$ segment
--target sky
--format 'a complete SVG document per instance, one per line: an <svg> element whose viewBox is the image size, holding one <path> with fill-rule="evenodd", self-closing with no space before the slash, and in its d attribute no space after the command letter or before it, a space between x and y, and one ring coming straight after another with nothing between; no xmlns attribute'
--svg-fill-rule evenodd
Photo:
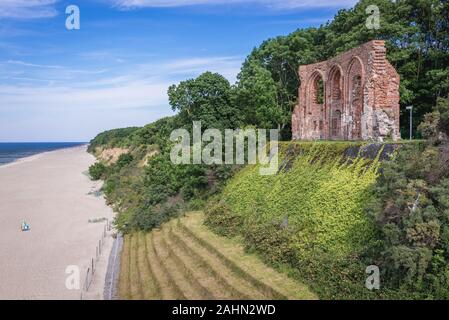
<svg viewBox="0 0 449 320"><path fill-rule="evenodd" d="M318 26L332 19L339 9L352 7L356 0L70 0L0 0L0 142L76 141L86 142L102 131L119 127L142 126L160 118L173 114L168 102L167 91L169 86L197 76L206 71L218 72L234 83L242 63L251 50L269 38L288 34L299 28ZM66 29L66 8L70 5L77 5L80 11L80 30Z"/></svg>

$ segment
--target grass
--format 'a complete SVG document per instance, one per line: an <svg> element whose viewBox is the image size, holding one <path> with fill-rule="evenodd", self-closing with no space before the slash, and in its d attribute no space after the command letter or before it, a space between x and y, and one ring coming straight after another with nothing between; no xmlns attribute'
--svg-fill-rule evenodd
<svg viewBox="0 0 449 320"><path fill-rule="evenodd" d="M221 237L210 231L207 227L202 224L204 217L201 212L189 214L182 222L184 230L197 237L197 241L208 247L210 251L214 252L218 257L236 273L246 277L255 286L273 299L316 299L315 295L309 291L307 287L267 266L254 254L245 253L243 245L238 237L230 239L231 238Z"/></svg>
<svg viewBox="0 0 449 320"><path fill-rule="evenodd" d="M200 212L194 212L165 224L159 229L146 234L138 232L124 236L125 243L123 252L119 284L119 295L121 299L186 299L197 300L230 299L316 299L316 295L311 292L306 286L278 272L262 263L255 255L245 253L242 246L237 239L222 238L216 235L203 226L204 215Z"/></svg>

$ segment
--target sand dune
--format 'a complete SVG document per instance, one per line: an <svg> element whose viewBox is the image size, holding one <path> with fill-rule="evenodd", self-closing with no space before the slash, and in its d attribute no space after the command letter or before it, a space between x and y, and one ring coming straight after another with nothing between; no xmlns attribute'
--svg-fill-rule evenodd
<svg viewBox="0 0 449 320"><path fill-rule="evenodd" d="M82 282L87 268L91 263L91 258L96 256L96 248L104 230L105 223L89 223L89 219L102 218L112 220L113 212L105 203L103 198L87 194L91 191L98 190L100 184L92 181L83 173L95 160L83 146L40 154L5 166L0 166L0 299L80 299L81 290L70 290L66 288L66 267L70 265L79 266ZM112 238L108 234L93 283L88 293L83 293L84 298L101 299L103 294L104 279ZM32 230L24 233L20 229L21 219L26 219Z"/></svg>

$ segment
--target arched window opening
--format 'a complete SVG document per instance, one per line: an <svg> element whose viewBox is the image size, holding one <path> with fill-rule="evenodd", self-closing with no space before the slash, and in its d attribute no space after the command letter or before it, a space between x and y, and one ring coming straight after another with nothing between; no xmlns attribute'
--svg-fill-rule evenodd
<svg viewBox="0 0 449 320"><path fill-rule="evenodd" d="M361 76L359 75L355 75L353 81L352 100L353 102L358 101L362 98L361 83Z"/></svg>
<svg viewBox="0 0 449 320"><path fill-rule="evenodd" d="M308 83L307 98L307 107L309 120L311 132L309 136L311 140L312 139L322 139L326 138L327 134L326 125L327 127L326 113L326 109L324 103L326 99L324 96L325 92L325 87L324 78L320 71L318 70L311 74L310 79Z"/></svg>
<svg viewBox="0 0 449 320"><path fill-rule="evenodd" d="M341 87L340 89L341 74L339 70L337 70L333 76L332 81L332 100L335 101L339 101L341 98Z"/></svg>
<svg viewBox="0 0 449 320"><path fill-rule="evenodd" d="M334 66L331 70L329 74L329 86L330 84L329 93L329 135L330 139L338 140L343 139L342 124L343 97L342 94L342 75L339 66Z"/></svg>
<svg viewBox="0 0 449 320"><path fill-rule="evenodd" d="M363 99L362 84L362 80L360 75L356 75L353 77L352 84L350 93L351 95L351 111L353 115L353 139L361 139L361 116L363 112Z"/></svg>
<svg viewBox="0 0 449 320"><path fill-rule="evenodd" d="M324 83L322 78L320 77L318 77L315 83L315 94L314 92L315 99L315 103L320 104L324 104Z"/></svg>

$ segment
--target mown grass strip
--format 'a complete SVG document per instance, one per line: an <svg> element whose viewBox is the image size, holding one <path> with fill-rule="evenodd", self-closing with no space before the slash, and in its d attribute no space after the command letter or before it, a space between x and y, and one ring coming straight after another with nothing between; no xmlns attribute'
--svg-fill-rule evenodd
<svg viewBox="0 0 449 320"><path fill-rule="evenodd" d="M138 251L137 253L138 265L137 265L139 272L141 284L142 292L142 298L146 300L157 299L159 295L159 288L156 279L153 277L150 264L148 263L146 246L145 237L141 232L137 232L137 247Z"/></svg>
<svg viewBox="0 0 449 320"><path fill-rule="evenodd" d="M249 275L290 299L318 299L317 295L314 293L303 283L289 277L287 273L282 270L276 270L268 266L255 254L246 253L243 246L241 238L229 238L221 237L213 233L203 224L204 220L204 214L200 212L196 214L191 214L185 218L186 222L197 235L202 237L237 265Z"/></svg>
<svg viewBox="0 0 449 320"><path fill-rule="evenodd" d="M139 300L143 298L143 293L141 283L141 279L138 266L138 249L137 234L131 234L130 237L130 295L131 299L135 300Z"/></svg>
<svg viewBox="0 0 449 320"><path fill-rule="evenodd" d="M216 281L220 283L231 295L232 299L241 300L249 300L255 298L244 293L238 289L233 286L224 276L222 276L224 272L223 268L227 268L223 265L221 270L216 270L207 262L205 258L195 251L192 247L187 244L185 239L180 236L175 232L171 228L170 235L174 242L176 242L180 248L195 259L205 269L213 276L215 277Z"/></svg>
<svg viewBox="0 0 449 320"><path fill-rule="evenodd" d="M176 251L178 251L173 247L177 244L168 240L166 231L163 231L161 239L163 244L167 249L171 258L173 259L176 264L177 268L180 272L188 281L192 286L196 292L202 296L202 299L213 300L216 298L209 289L201 284L199 280L199 276L194 270ZM164 230L171 229L167 223L164 227Z"/></svg>
<svg viewBox="0 0 449 320"><path fill-rule="evenodd" d="M130 292L131 292L130 287L130 246L129 235L125 235L123 240L124 242L123 248L121 256L121 260L119 280L119 299L131 299Z"/></svg>
<svg viewBox="0 0 449 320"><path fill-rule="evenodd" d="M155 240L155 232L154 230L151 234L152 240L152 248L159 262L159 264L162 270L167 277L168 282L172 289L175 291L177 299L184 300L188 299L184 293L173 277L172 273L170 273L165 263L160 254L160 253L156 247Z"/></svg>
<svg viewBox="0 0 449 320"><path fill-rule="evenodd" d="M201 245L207 249L218 258L228 267L233 270L233 272L237 274L241 277L246 279L253 285L264 293L267 297L278 300L288 300L287 296L286 296L262 282L255 278L240 267L233 261L224 255L212 245L197 235L181 222L181 228Z"/></svg>
<svg viewBox="0 0 449 320"><path fill-rule="evenodd" d="M173 281L168 273L164 271L162 263L156 253L154 247L152 240L152 233L148 233L145 237L145 242L147 249L147 253L148 263L149 263L155 279L157 280L160 290L159 298L167 300L182 299L182 297L180 294L179 288L173 285Z"/></svg>

